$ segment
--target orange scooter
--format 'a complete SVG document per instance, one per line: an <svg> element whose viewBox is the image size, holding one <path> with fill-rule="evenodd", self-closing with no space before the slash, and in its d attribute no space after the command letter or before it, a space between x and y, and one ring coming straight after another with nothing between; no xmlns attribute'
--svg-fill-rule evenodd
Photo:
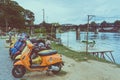
<svg viewBox="0 0 120 80"><path fill-rule="evenodd" d="M60 72L61 69L64 64L63 63L62 59L62 55L58 54L56 50L44 50L37 53L40 58L39 60L42 60L38 63L34 64L33 62L33 58L32 58L34 54L32 51L33 47L33 45L34 44L31 43L27 44L28 48L29 49L26 49L25 53L22 54L19 61L16 61L14 64L14 66L12 70L12 74L15 78L19 78L23 77L26 72L26 70L31 71L44 71L48 72L50 71L54 73L54 74L58 74L56 73Z"/></svg>

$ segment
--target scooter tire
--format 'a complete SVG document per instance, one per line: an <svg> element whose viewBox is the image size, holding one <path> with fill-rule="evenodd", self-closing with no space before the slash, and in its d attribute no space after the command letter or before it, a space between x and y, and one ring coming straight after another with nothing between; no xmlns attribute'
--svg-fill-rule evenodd
<svg viewBox="0 0 120 80"><path fill-rule="evenodd" d="M10 57L13 61L14 59L14 55L11 55Z"/></svg>
<svg viewBox="0 0 120 80"><path fill-rule="evenodd" d="M12 53L10 51L9 53L10 57Z"/></svg>
<svg viewBox="0 0 120 80"><path fill-rule="evenodd" d="M9 55L11 55L11 48L9 48Z"/></svg>
<svg viewBox="0 0 120 80"><path fill-rule="evenodd" d="M61 64L55 64L54 66L60 67L59 68L59 70L57 71L52 71L53 74L58 74L61 70Z"/></svg>
<svg viewBox="0 0 120 80"><path fill-rule="evenodd" d="M26 72L26 70L24 66L20 65L16 66L14 66L12 70L12 74L15 78L19 78L23 77Z"/></svg>

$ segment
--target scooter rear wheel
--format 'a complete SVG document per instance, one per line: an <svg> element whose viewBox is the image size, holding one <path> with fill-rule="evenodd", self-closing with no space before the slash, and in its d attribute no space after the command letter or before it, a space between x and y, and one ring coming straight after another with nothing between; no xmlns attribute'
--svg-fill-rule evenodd
<svg viewBox="0 0 120 80"><path fill-rule="evenodd" d="M53 69L52 73L54 74L58 74L61 70L61 64L60 63L58 64L53 65L59 67L59 70L58 71L54 71Z"/></svg>
<svg viewBox="0 0 120 80"><path fill-rule="evenodd" d="M18 65L19 66L14 66L14 68L12 70L12 74L15 78L19 78L23 77L26 72L26 70L24 66Z"/></svg>

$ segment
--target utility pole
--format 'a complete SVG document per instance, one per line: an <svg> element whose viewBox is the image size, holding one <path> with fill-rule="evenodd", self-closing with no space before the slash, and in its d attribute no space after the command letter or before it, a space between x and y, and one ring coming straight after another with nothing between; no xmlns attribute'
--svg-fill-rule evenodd
<svg viewBox="0 0 120 80"><path fill-rule="evenodd" d="M45 10L43 9L42 8L43 12L43 22L45 22Z"/></svg>
<svg viewBox="0 0 120 80"><path fill-rule="evenodd" d="M88 40L89 28L89 21L94 17L96 16L94 15L88 15L87 25L87 29L86 42L86 54L88 54Z"/></svg>

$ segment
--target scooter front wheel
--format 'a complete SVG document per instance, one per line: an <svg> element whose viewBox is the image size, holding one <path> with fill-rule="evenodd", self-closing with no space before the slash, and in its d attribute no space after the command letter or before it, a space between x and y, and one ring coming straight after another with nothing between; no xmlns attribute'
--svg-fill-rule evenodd
<svg viewBox="0 0 120 80"><path fill-rule="evenodd" d="M13 64L20 60L21 59L15 59L13 63Z"/></svg>
<svg viewBox="0 0 120 80"><path fill-rule="evenodd" d="M24 66L20 65L16 66L15 65L13 69L12 70L12 74L15 78L19 78L23 77L26 72L26 70Z"/></svg>

